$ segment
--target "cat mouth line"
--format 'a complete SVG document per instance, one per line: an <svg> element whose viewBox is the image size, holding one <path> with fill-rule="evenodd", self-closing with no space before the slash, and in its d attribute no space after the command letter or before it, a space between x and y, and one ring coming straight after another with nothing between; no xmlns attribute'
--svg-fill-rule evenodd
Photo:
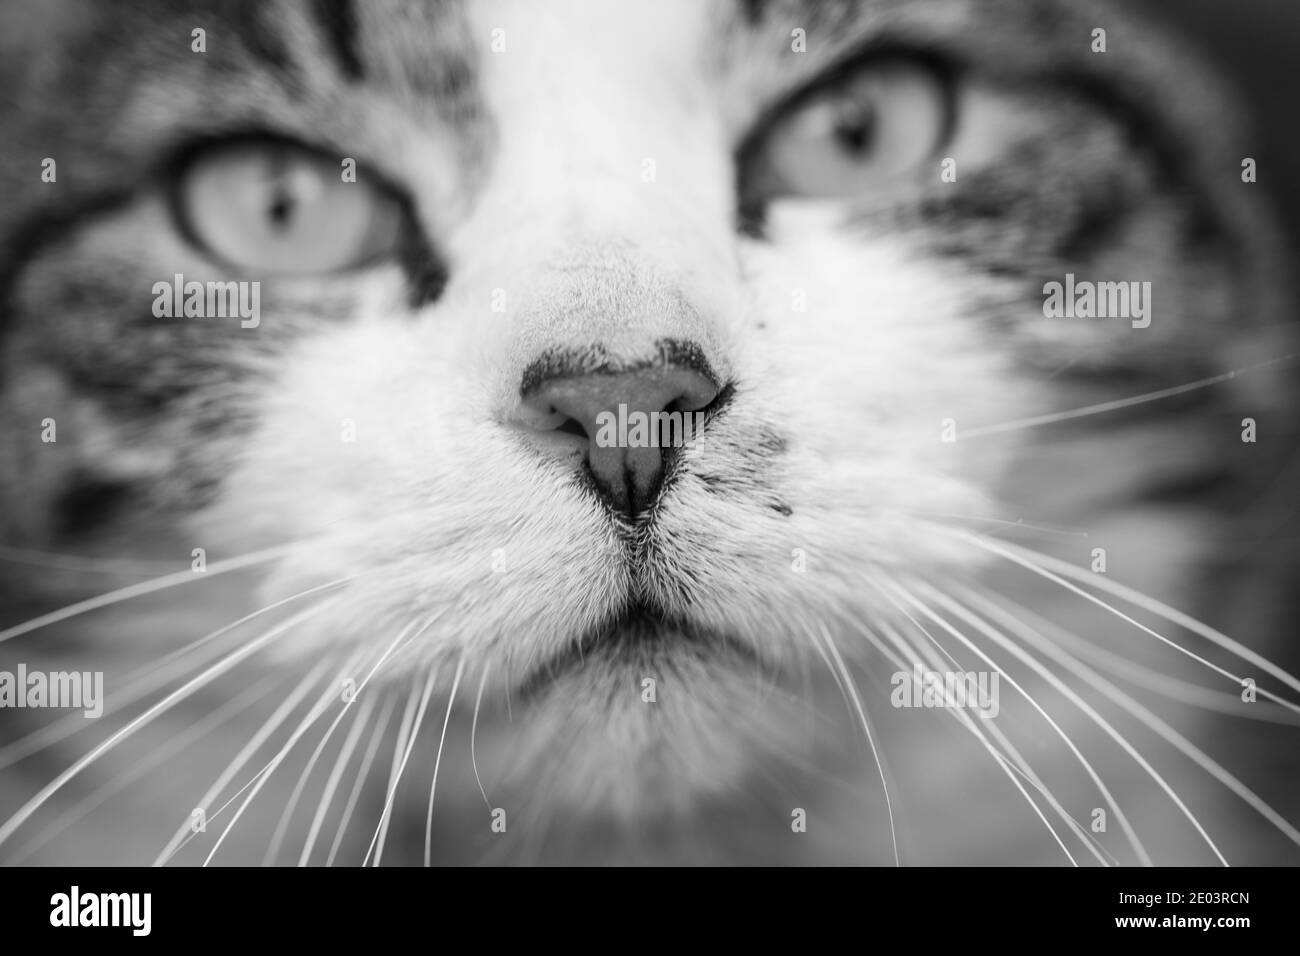
<svg viewBox="0 0 1300 956"><path fill-rule="evenodd" d="M639 676L652 677L671 665L671 656L679 654L690 654L700 658L728 657L738 663L758 663L759 656L755 649L734 636L669 616L653 606L638 604L585 633L563 649L529 670L518 685L517 694L525 701L537 698L559 681L600 660L626 669L641 664L648 673Z"/></svg>

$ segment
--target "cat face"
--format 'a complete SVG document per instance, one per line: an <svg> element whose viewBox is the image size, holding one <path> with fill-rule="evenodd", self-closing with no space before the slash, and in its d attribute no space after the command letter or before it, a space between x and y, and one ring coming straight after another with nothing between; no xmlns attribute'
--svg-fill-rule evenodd
<svg viewBox="0 0 1300 956"><path fill-rule="evenodd" d="M269 548L224 592L187 585L186 608L231 619L273 605L253 649L274 673L406 694L391 722L417 728L431 703L477 688L488 760L498 776L539 781L541 810L631 817L688 812L802 746L809 685L882 700L889 673L934 653L914 598L928 587L985 587L1010 565L973 533L1024 520L1080 530L1130 557L1130 584L1178 602L1215 521L1204 509L1153 506L1164 489L1235 472L1241 403L1265 416L1282 402L1273 369L1203 392L1177 419L1144 406L1042 428L1058 414L1204 379L1276 356L1273 245L1240 174L1240 148L1213 89L1183 92L1201 73L1109 7L1057 2L1036 7L943 0L838 4L659 3L221 4L211 15L143 5L66 17L32 12L14 26L56 41L60 54L16 70L5 121L19 181L6 187L3 368L4 462L7 537L24 546L155 558L200 549L213 570ZM598 442L598 425L620 409L698 415L692 439L661 450ZM1085 283L1121 283L1130 300L1119 316L1048 314L1051 282L1072 300ZM1067 537L1040 547L1085 569L1096 553ZM148 656L176 641L160 634L139 640ZM57 161L57 179L40 181L43 158ZM43 420L54 419L58 442L41 442Z"/></svg>

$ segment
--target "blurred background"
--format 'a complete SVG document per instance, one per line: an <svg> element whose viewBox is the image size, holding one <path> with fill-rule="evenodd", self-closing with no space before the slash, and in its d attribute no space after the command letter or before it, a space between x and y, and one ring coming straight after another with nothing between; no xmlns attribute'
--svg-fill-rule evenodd
<svg viewBox="0 0 1300 956"><path fill-rule="evenodd" d="M1155 17L1177 25L1206 56L1216 63L1231 78L1256 109L1258 143L1251 153L1259 162L1259 183L1276 198L1294 248L1300 255L1300 112L1296 102L1300 91L1300 2L1296 0L1235 0L1230 4L1217 0L1134 0L1133 5Z"/></svg>

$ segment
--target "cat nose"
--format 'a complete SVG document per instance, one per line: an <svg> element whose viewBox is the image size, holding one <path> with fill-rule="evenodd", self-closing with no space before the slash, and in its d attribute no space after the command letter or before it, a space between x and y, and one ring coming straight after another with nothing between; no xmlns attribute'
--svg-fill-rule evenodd
<svg viewBox="0 0 1300 956"><path fill-rule="evenodd" d="M690 343L663 342L655 359L630 363L613 359L598 349L550 354L531 364L522 377L521 396L530 427L543 431L556 429L586 436L586 459L590 473L613 507L632 519L648 508L660 491L664 469L664 456L673 446L694 435L695 413L707 407L719 396L720 387L700 348Z"/></svg>

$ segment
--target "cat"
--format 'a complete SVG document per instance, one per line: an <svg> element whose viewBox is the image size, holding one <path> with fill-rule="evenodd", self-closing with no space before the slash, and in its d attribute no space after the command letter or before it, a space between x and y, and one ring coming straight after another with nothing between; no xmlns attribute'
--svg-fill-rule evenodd
<svg viewBox="0 0 1300 956"><path fill-rule="evenodd" d="M0 861L8 864L895 863L1295 863L1298 680L1287 673L1288 499L1295 459L1293 302L1283 241L1251 168L1251 140L1232 95L1166 29L1092 0L810 0L172 3L58 1L4 6L0 299L1 673L103 675L103 716L10 704L0 715ZM596 440L608 415L689 416L689 439L654 426Z"/></svg>

